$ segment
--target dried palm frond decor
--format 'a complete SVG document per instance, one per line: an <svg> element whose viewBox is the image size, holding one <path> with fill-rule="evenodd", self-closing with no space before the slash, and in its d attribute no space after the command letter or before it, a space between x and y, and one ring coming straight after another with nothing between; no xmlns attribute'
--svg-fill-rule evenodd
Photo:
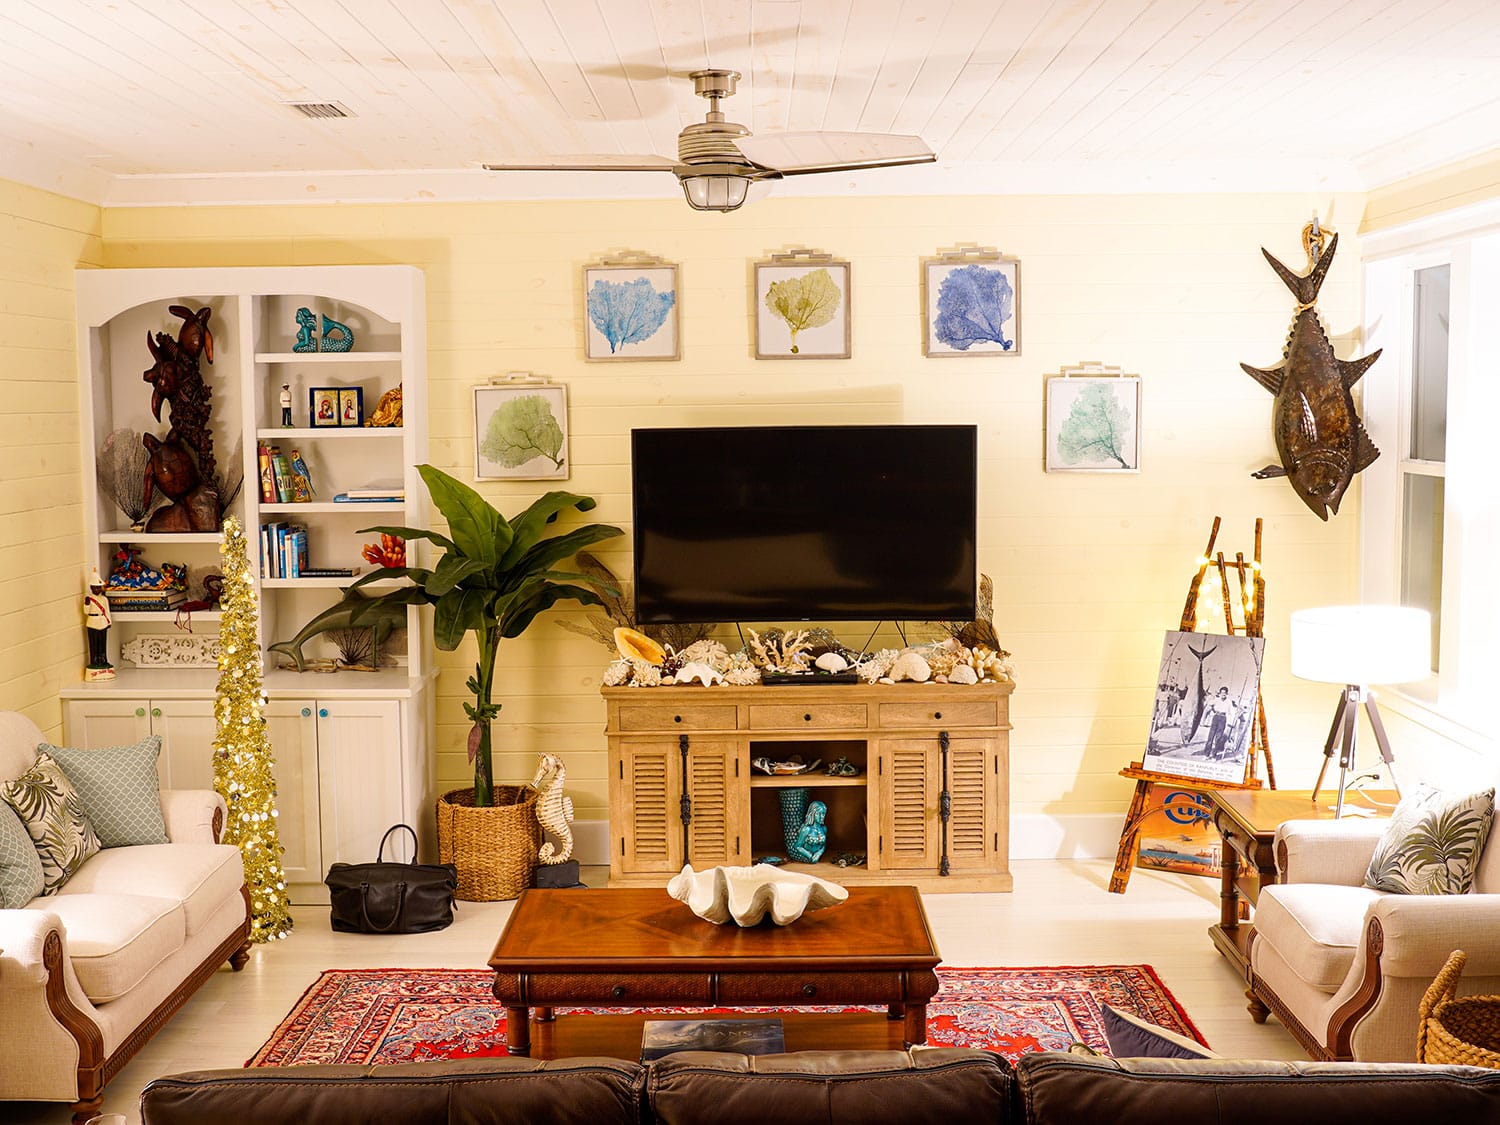
<svg viewBox="0 0 1500 1125"><path fill-rule="evenodd" d="M636 621L632 588L630 583L615 576L608 566L590 552L580 552L575 559L576 570L599 584L601 591L606 587L619 589L619 594L601 594L600 610L583 614L582 620L561 619L556 622L560 627L601 644L612 652L616 650L615 628L620 627L638 629L652 639L678 653L695 643L708 637L715 625L709 623L693 623L639 626Z"/></svg>

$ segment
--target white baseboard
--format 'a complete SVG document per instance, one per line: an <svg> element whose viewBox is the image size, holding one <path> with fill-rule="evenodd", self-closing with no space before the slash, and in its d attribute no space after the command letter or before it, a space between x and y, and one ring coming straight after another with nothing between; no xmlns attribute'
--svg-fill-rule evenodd
<svg viewBox="0 0 1500 1125"><path fill-rule="evenodd" d="M1014 860L1029 859L1080 859L1113 858L1117 850L1123 822L1123 812L1114 814L1013 815L1010 825L1010 858ZM610 861L610 837L608 820L576 820L572 826L576 857L584 866L608 866Z"/></svg>

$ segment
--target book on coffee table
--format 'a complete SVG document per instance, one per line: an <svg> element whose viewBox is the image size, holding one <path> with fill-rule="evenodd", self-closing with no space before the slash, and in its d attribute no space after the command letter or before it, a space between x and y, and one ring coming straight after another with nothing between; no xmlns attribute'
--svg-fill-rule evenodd
<svg viewBox="0 0 1500 1125"><path fill-rule="evenodd" d="M785 1052L782 1021L778 1018L751 1019L645 1020L640 1060L644 1062L676 1052L691 1050L730 1052L750 1055L777 1054Z"/></svg>

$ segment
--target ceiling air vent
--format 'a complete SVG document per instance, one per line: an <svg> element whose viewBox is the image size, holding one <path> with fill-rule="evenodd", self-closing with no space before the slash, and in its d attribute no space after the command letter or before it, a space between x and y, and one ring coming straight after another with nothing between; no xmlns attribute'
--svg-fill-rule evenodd
<svg viewBox="0 0 1500 1125"><path fill-rule="evenodd" d="M304 117L318 119L346 118L354 116L347 108L336 102L289 102L284 103Z"/></svg>

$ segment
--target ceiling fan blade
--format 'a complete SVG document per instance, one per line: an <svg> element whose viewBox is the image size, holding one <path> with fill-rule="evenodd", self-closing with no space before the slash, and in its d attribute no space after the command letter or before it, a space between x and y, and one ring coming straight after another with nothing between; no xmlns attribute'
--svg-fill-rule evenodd
<svg viewBox="0 0 1500 1125"><path fill-rule="evenodd" d="M736 139L735 144L750 161L786 175L794 175L931 162L936 160L936 155L919 136L895 134L839 132L764 133Z"/></svg>
<svg viewBox="0 0 1500 1125"><path fill-rule="evenodd" d="M563 156L526 161L485 163L481 166L486 170L495 171L672 171L678 162L658 155L582 154L574 156Z"/></svg>

